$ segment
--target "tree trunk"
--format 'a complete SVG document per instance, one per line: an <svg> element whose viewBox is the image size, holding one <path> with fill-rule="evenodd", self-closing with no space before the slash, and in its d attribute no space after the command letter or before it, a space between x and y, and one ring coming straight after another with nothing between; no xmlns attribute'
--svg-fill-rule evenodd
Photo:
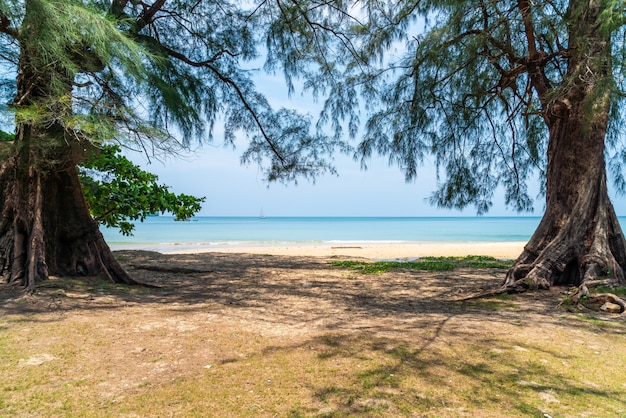
<svg viewBox="0 0 626 418"><path fill-rule="evenodd" d="M546 289L554 285L584 285L600 276L610 277L624 284L624 267L626 263L626 242L607 191L604 151L604 140L605 130L580 126L585 119L581 102L577 113L572 109L571 116L554 125L550 132L548 160L546 209L540 224L504 281L507 288L518 290L533 288Z"/></svg>
<svg viewBox="0 0 626 418"><path fill-rule="evenodd" d="M78 179L77 164L85 147L89 147L89 141L65 125L72 115L71 99L74 73L41 49L39 36L41 20L33 10L38 10L38 2L26 1L25 14L19 34L20 52L17 79L17 92L13 105L17 113L15 142L1 144L3 161L0 167L0 200L2 207L0 222L0 273L8 282L23 285L29 291L33 291L36 283L53 275L67 276L103 274L115 282L135 283L114 258L90 214ZM27 117L19 117L24 110Z"/></svg>
<svg viewBox="0 0 626 418"><path fill-rule="evenodd" d="M10 159L0 168L0 197L3 203L2 218L0 225L0 271L8 282L22 285L29 291L33 291L37 282L47 279L48 275L67 276L89 276L104 275L111 281L136 284L116 261L98 228L97 224L90 215L79 183L76 166L71 163L49 167L43 170L33 164L23 167L29 160L23 156Z"/></svg>
<svg viewBox="0 0 626 418"><path fill-rule="evenodd" d="M592 0L572 1L567 13L573 19L569 26L568 70L558 90L549 89L550 83L543 73L536 69L530 76L542 104L543 117L549 129L546 182L546 211L537 229L505 279L504 288L508 290L545 289L555 285L576 285L585 293L592 282L602 276L616 283L626 284L624 273L626 265L626 242L607 192L605 158L605 140L611 103L612 76L610 34L600 32L603 3Z"/></svg>

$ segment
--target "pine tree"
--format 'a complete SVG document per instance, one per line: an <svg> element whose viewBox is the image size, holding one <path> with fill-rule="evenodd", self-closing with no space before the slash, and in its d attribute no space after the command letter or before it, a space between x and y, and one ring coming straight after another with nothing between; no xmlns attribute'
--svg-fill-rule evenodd
<svg viewBox="0 0 626 418"><path fill-rule="evenodd" d="M337 138L318 134L312 129L310 117L286 109L274 109L255 89L252 77L262 49L268 54L266 68L270 71L283 71L290 87L300 75L303 80L326 73L333 64L326 54L342 37L333 28L341 26L346 14L341 1L300 3L262 2L245 7L235 1L170 1L32 0L18 1L0 0L0 57L6 78L1 91L10 103L3 113L13 115L16 140L0 142L0 201L3 207L0 222L0 271L9 281L30 289L50 275L107 275L111 280L128 283L134 282L115 260L90 213L80 186L77 167L102 144L119 143L140 148L176 152L179 138L183 145L211 139L216 120L224 120L226 142L234 142L236 135L246 135L250 145L244 154L244 162L264 162L268 179L289 181L298 176L313 176L333 169L324 157L340 143Z"/></svg>
<svg viewBox="0 0 626 418"><path fill-rule="evenodd" d="M374 151L388 156L404 170L408 180L414 180L426 155L434 155L440 179L431 201L442 208L463 208L472 204L480 215L489 210L496 189L503 186L507 204L522 212L534 206L526 184L538 173L545 185L545 211L541 223L506 278L503 290L517 291L569 284L580 286L583 295L589 285L611 281L625 284L626 242L607 192L607 159L616 184L624 191L623 163L626 155L623 134L626 85L626 8L623 1L588 0L513 2L491 0L469 1L433 0L429 1L373 2L364 7L370 25L364 32L360 42L362 60L370 65L366 75L351 85L352 93L367 96L371 112L364 140L359 144L359 154L365 161ZM335 107L342 99L342 94L333 94Z"/></svg>

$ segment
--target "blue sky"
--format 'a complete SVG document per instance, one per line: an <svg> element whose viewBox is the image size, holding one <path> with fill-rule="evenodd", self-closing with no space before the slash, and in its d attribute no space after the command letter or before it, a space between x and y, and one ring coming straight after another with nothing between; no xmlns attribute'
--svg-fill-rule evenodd
<svg viewBox="0 0 626 418"><path fill-rule="evenodd" d="M334 163L339 172L337 177L329 174L317 178L314 184L302 178L297 184L266 183L257 165L241 166L239 157L245 148L245 141L236 149L222 147L223 130L218 122L214 131L215 143L203 145L182 158L170 157L163 162L156 161L146 164L146 158L141 155L131 155L131 159L149 171L158 175L160 182L171 187L171 191L207 197L199 216L257 216L263 211L264 216L437 216L474 215L473 209L462 212L436 209L426 201L436 182L434 170L423 169L417 183L406 184L401 171L396 167L389 167L385 157L372 158L367 171L361 170L360 163L345 155L336 155ZM322 105L308 96L296 93L290 98L281 77L264 74L258 74L257 89L264 93L274 108L286 107L316 117ZM509 215L512 213L503 211L492 214Z"/></svg>
<svg viewBox="0 0 626 418"><path fill-rule="evenodd" d="M338 176L326 175L319 178L312 184L303 179L297 185L267 184L257 166L241 166L239 158L245 147L245 141L237 150L221 147L222 131L219 122L216 127L214 144L205 144L182 158L169 157L163 162L153 160L149 165L143 155L130 155L131 159L149 171L158 175L160 182L171 187L171 191L207 197L199 216L257 216L263 211L264 216L473 216L477 213L473 207L462 210L439 209L426 201L436 186L436 172L428 160L420 171L416 182L406 183L402 172L395 166L389 166L386 157L373 157L366 172L360 169L360 164L349 156L337 155L334 163L339 172ZM258 77L257 88L265 94L274 108L286 107L316 116L321 106L310 98L297 93L289 98L281 77L262 74ZM486 216L515 216L519 213L505 207L503 193L496 192L492 208ZM626 215L626 197L618 197L610 193L618 215ZM519 214L526 216L541 216L543 209L543 196L537 199L534 212ZM530 190L536 194L539 189L539 185L529 185Z"/></svg>
<svg viewBox="0 0 626 418"><path fill-rule="evenodd" d="M197 151L182 158L169 157L165 162L153 161L148 166L143 156L137 155L131 158L148 170L158 175L160 182L170 186L172 191L207 197L199 216L258 216L262 209L265 216L474 216L476 212L472 206L463 211L436 208L426 201L436 184L435 173L433 167L423 167L416 182L406 184L403 175L397 167L389 167L385 158L375 158L367 171L362 171L358 163L346 156L338 156L335 162L339 172L338 176L326 175L319 178L314 185L302 179L297 185L268 184L263 181L263 176L256 166L242 167L239 162L240 150L225 149L219 145L205 145ZM496 193L493 209L486 216L515 216L516 212L505 208L502 193ZM618 215L626 215L626 197L617 198L611 193ZM535 212L521 215L541 216L543 206L543 197L537 200Z"/></svg>
<svg viewBox="0 0 626 418"><path fill-rule="evenodd" d="M239 163L240 150L225 149L219 146L203 146L201 150L183 160L170 158L165 163L157 162L142 166L158 175L161 182L171 187L173 191L206 196L206 201L200 215L215 216L257 216L262 209L266 216L437 216L445 214L430 206L425 200L428 195L427 183L434 184L434 172L425 172L419 183L405 184L402 173L397 168L387 167L386 161L381 158L376 159L367 171L362 171L357 162L346 156L338 156L335 162L339 171L339 176L327 175L318 178L314 184L302 179L297 185L274 183L269 185L263 181L263 176L256 166L242 167ZM446 211L449 216L460 213ZM144 158L140 157L134 160L140 162Z"/></svg>
<svg viewBox="0 0 626 418"><path fill-rule="evenodd" d="M337 157L336 164L339 171L339 176L326 175L318 178L314 185L302 179L297 185L267 184L256 166L244 167L239 164L240 150L225 149L220 146L204 146L194 155L188 155L184 159L171 157L164 162L154 161L147 166L144 157L136 155L133 159L145 168L159 176L160 182L171 187L171 191L207 197L199 216L258 216L262 209L265 216L475 216L473 206L463 211L438 208L429 204L426 199L434 189L436 182L434 168L423 167L416 182L406 184L403 175L397 167L389 167L384 158L375 158L367 171L362 171L358 163L345 156ZM502 193L496 193L493 206L487 216L515 216L517 212L505 208ZM610 193L618 215L626 215L626 198ZM535 212L521 215L541 216L543 207L543 198L538 198Z"/></svg>

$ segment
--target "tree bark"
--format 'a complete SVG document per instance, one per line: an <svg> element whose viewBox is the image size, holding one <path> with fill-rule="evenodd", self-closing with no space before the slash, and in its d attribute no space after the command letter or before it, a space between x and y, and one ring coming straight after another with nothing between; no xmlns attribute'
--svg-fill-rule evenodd
<svg viewBox="0 0 626 418"><path fill-rule="evenodd" d="M626 263L626 242L607 191L604 151L604 130L587 129L581 125L584 118L581 114L582 108L560 123L555 123L550 133L547 180L546 210L538 227L515 264L507 274L505 286L511 289L520 290L532 288L546 289L554 285L582 285L601 276L609 276L624 284L624 267Z"/></svg>
<svg viewBox="0 0 626 418"><path fill-rule="evenodd" d="M78 178L77 165L85 148L90 146L87 137L79 141L80 134L67 129L64 122L72 115L72 104L66 99L71 96L74 76L69 69L61 66L39 49L38 36L40 20L32 10L37 5L27 0L22 26L19 32L20 52L17 79L17 92L13 105L17 112L28 110L26 118L16 118L16 134L14 143L0 143L3 161L0 167L0 200L2 207L0 222L0 273L8 282L22 285L29 291L33 291L37 282L47 279L49 275L70 276L93 276L103 274L115 282L136 283L119 265L90 214Z"/></svg>
<svg viewBox="0 0 626 418"><path fill-rule="evenodd" d="M137 284L117 262L90 214L81 189L75 164L69 163L41 170L35 164L23 170L18 157L5 162L0 171L0 197L3 203L2 218L0 222L0 272L8 282L24 286L27 291L34 291L37 282L47 279L49 275L64 276L89 276L104 275L112 281L133 284ZM26 171L29 175L17 175Z"/></svg>
<svg viewBox="0 0 626 418"><path fill-rule="evenodd" d="M546 209L540 224L504 281L504 288L512 292L530 289L546 289L554 285L576 285L585 292L588 284L601 276L611 278L613 282L626 284L624 270L626 266L626 242L607 191L605 159L605 139L608 123L612 81L610 35L599 32L602 5L594 0L580 1L572 0L568 15L575 17L570 26L569 38L568 67L564 80L558 90L546 91L547 78L538 72L532 81L543 107L543 117L549 129L546 182Z"/></svg>

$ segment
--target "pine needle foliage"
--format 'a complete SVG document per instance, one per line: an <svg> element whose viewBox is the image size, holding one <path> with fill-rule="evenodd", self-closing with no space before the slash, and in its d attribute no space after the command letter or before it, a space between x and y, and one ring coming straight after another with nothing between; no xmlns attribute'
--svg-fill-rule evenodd
<svg viewBox="0 0 626 418"><path fill-rule="evenodd" d="M626 87L626 49L625 8L623 0L561 0L546 2L415 0L393 1L295 0L288 2L185 1L181 0L144 2L87 0L0 0L0 56L6 77L0 85L0 92L9 104L15 93L13 74L21 53L30 50L36 71L50 71L50 90L28 106L16 98L4 113L11 111L19 124L37 120L63 122L66 141L120 142L141 149L166 149L214 139L217 122L223 122L225 143L234 145L245 137L249 146L243 152L242 163L262 165L267 180L289 181L333 171L332 153L353 151L348 139L360 136L355 155L365 168L373 153L389 156L389 162L402 168L407 181L414 181L424 160L432 154L438 170L438 185L430 200L442 208L474 206L479 214L489 211L496 188L504 188L506 204L519 211L533 210L534 199L527 184L546 175L548 130L545 111L574 87L573 81L586 77L587 64L607 59L590 50L588 36L608 36L611 43L610 76L595 82L593 94L588 94L586 119L596 118L598 100L610 101L607 153L608 168L618 189L626 191L624 132ZM283 74L289 94L301 88L321 100L324 107L316 123L311 115L273 107L254 85L262 71ZM590 4L601 11L594 33L580 31ZM574 55L582 60L578 66L570 66Z"/></svg>
<svg viewBox="0 0 626 418"><path fill-rule="evenodd" d="M566 0L529 2L483 1L410 0L398 2L364 2L362 9L367 26L358 29L358 61L348 67L343 80L352 80L352 85L342 86L331 94L325 111L337 115L337 107L353 117L361 110L351 96L358 95L365 98L369 112L364 135L356 155L365 167L373 153L388 156L390 164L398 165L404 171L407 181L414 181L424 160L432 155L438 171L438 186L431 198L432 203L444 208L462 208L473 205L480 215L491 207L495 189L504 188L506 204L518 211L532 210L534 198L528 188L529 182L546 175L548 131L546 110L570 91L577 80L589 78L590 64L607 58L590 49L590 36L609 36L612 44L610 76L603 80L594 80L594 93L587 95L586 121L605 117L597 104L602 97L611 101L607 156L615 184L624 192L626 183L623 171L626 155L624 144L626 74L624 60L626 49L625 5L623 1L594 1ZM577 30L592 24L584 20L590 4L601 11L600 25L590 32Z"/></svg>
<svg viewBox="0 0 626 418"><path fill-rule="evenodd" d="M141 150L173 152L194 142L213 141L217 122L224 122L224 143L234 144L246 137L250 146L243 154L242 163L262 163L268 180L291 181L300 176L313 178L324 172L334 172L329 155L336 150L347 150L346 144L341 137L324 133L313 124L312 116L285 109L275 109L257 89L253 80L258 75L265 55L265 71L283 73L292 92L296 83L312 84L323 78L325 86L339 81L331 79L341 65L337 57L349 38L344 32L345 21L350 20L349 5L339 0L328 1L262 2L158 0L151 2L84 0L1 0L0 5L0 60L4 69L0 92L8 106L3 109L4 114L13 114L15 124L36 123L42 125L58 124L63 127L63 141L116 142ZM15 77L20 60L29 59L28 68L46 80L46 90L16 98Z"/></svg>

